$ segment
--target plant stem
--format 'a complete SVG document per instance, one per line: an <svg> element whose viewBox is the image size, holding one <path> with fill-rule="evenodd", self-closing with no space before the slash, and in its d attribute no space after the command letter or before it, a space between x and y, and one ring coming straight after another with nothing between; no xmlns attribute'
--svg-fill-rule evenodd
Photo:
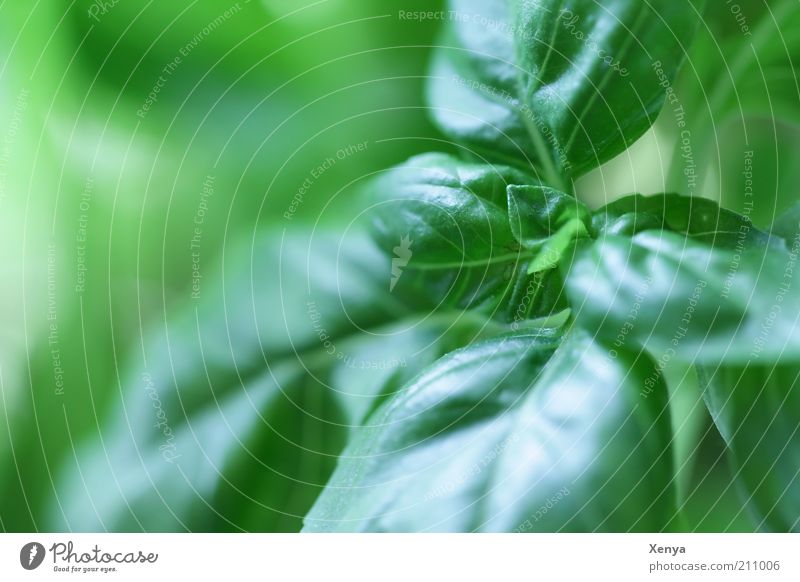
<svg viewBox="0 0 800 582"><path fill-rule="evenodd" d="M542 170L549 185L565 193L572 193L567 184L567 180L556 167L552 159L550 151L541 134L535 126L532 120L522 111L517 112L523 120L523 122L536 150L537 155L542 165Z"/></svg>

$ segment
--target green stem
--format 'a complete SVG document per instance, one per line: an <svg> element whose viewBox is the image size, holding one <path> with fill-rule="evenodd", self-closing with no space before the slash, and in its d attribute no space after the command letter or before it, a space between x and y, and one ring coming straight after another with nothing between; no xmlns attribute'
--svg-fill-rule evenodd
<svg viewBox="0 0 800 582"><path fill-rule="evenodd" d="M566 177L557 169L554 163L549 149L541 134L535 126L532 120L522 111L518 111L518 115L523 119L523 122L536 150L537 155L542 165L542 171L549 185L563 192L571 194L573 190L568 186Z"/></svg>
<svg viewBox="0 0 800 582"><path fill-rule="evenodd" d="M568 179L556 166L552 157L552 153L541 133L528 113L524 108L515 106L518 116L522 119L527 132L531 139L538 158L540 162L544 176L549 185L566 193L573 194L572 188L568 187ZM517 86L522 103L529 103L535 89L535 85L530 85L527 89L524 77L518 71L517 78Z"/></svg>

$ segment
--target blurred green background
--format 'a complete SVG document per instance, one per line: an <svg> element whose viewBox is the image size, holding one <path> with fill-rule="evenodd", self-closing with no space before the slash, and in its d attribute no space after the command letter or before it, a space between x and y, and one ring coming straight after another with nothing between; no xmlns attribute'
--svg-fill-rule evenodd
<svg viewBox="0 0 800 582"><path fill-rule="evenodd" d="M80 443L95 441L119 402L123 371L149 335L188 303L198 274L206 277L254 233L320 223L345 227L354 213L357 189L371 175L420 152L452 149L427 121L423 83L439 23L398 19L398 10L438 10L441 3L421 0L218 1L38 0L31 3L4 1L0 5L0 266L3 276L0 325L0 528L7 531L68 529L57 492L62 468L75 462ZM794 149L775 146L798 143L796 100L782 103L783 91L775 92L800 45L797 13L772 17L764 0L739 1L754 26L762 20L761 40L745 37L723 2L712 3L678 84L701 147L696 152L705 195L741 212L744 152L753 150L759 162L759 206L752 211L755 223L764 224L793 201L800 167L787 158ZM666 116L628 152L578 181L578 193L594 207L629 192L687 191L685 178L676 171L674 121ZM703 530L752 528L736 500L718 436L701 418L705 438L684 527ZM774 94L775 108L769 112L742 109L743 98L758 101L759 92ZM776 50L774 40L779 31L786 44ZM314 176L330 157L338 161Z"/></svg>

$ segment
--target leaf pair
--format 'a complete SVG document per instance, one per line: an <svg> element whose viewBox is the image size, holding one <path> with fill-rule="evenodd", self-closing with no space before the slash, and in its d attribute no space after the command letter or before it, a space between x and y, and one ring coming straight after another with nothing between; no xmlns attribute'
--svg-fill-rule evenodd
<svg viewBox="0 0 800 582"><path fill-rule="evenodd" d="M664 104L665 90L681 63L696 28L702 1L654 2L580 0L568 3L557 0L451 0L449 22L433 63L428 95L436 124L449 136L490 161L536 167L538 178L565 191L567 182L560 176L578 176L625 150L650 127Z"/></svg>

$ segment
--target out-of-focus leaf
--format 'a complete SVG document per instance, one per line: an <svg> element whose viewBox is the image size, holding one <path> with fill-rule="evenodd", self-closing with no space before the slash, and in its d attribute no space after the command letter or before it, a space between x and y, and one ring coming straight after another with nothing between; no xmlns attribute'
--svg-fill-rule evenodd
<svg viewBox="0 0 800 582"><path fill-rule="evenodd" d="M716 84L711 83L712 113L719 120L732 116L742 119L753 116L762 116L774 119L779 119L795 124L800 123L800 82L797 56L800 49L800 34L796 33L800 25L800 15L793 0L779 0L758 14L754 10L748 14L752 19L753 27L748 32L725 39L722 50L728 61L726 68L714 71L717 75Z"/></svg>
<svg viewBox="0 0 800 582"><path fill-rule="evenodd" d="M433 24L398 33L395 23L374 16L374 6L349 1L346 12L303 10L279 21L257 2L225 6L203 1L166 7L83 2L4 3L0 8L0 44L4 54L0 68L0 141L14 115L18 96L24 104L1 198L2 246L14 260L2 260L7 282L0 320L10 337L1 343L4 398L2 462L11 467L14 455L27 461L15 474L9 470L0 480L0 520L5 528L26 532L61 519L52 475L75 443L94 433L116 393L117 363L141 343L141 328L150 328L153 316L171 314L189 301L196 282L207 291L217 257L232 233L247 232L282 219L284 225L317 216L331 194L366 173L396 162L421 149L419 142L395 141L383 148L375 140L403 134L425 137L433 131L420 115L408 113L421 104L421 79ZM419 39L419 48L388 50L397 37ZM332 157L337 161L307 187L305 181ZM50 324L57 325L58 344L49 344ZM57 322L51 322L48 305L54 306ZM390 66L391 78L378 82ZM44 505L55 512L45 518ZM97 20L88 12L98 6ZM368 151L354 146L368 142Z"/></svg>
<svg viewBox="0 0 800 582"><path fill-rule="evenodd" d="M74 36L75 67L86 75L79 91L104 89L120 100L111 129L123 127L126 121L141 123L140 132L171 138L159 152L184 161L163 161L176 175L197 174L201 183L211 159L220 190L235 198L231 216L246 224L249 220L278 221L290 207L294 219L317 218L332 194L367 173L387 167L428 148L419 141L433 134L432 128L415 109L422 105L422 80L435 22L400 29L396 20L384 17L392 4L408 10L424 0L392 0L377 12L374 4L363 0L302 0L291 4L256 1L223 4L210 0L165 5L118 3L105 9L100 1L82 0L65 11L63 31ZM366 144L369 150L347 153L353 146ZM238 171L228 185L227 169ZM162 187L169 187L173 176L168 173ZM209 213L209 218L225 216L227 212ZM179 208L173 208L174 216L184 216ZM415 140L390 138L411 136Z"/></svg>
<svg viewBox="0 0 800 582"><path fill-rule="evenodd" d="M107 419L100 434L70 461L60 488L64 519L50 525L56 529L131 531L248 529L283 531L297 529L300 520L324 484L351 426L362 418L375 399L391 389L391 381L404 381L446 349L462 345L481 333L482 322L435 314L427 321L413 314L433 311L429 300L402 284L390 295L386 289L391 267L363 235L339 237L322 233L313 238L288 232L285 236L265 235L236 250L198 302L179 317L169 319L128 364L120 386L122 402ZM360 365L377 383L370 385L360 379ZM364 348L370 340L382 357ZM373 370L385 370L388 374L377 378Z"/></svg>
<svg viewBox="0 0 800 582"><path fill-rule="evenodd" d="M775 218L790 208L797 200L794 192L800 179L800 169L793 155L800 147L800 127L787 124L778 119L772 119L760 116L752 116L742 119L734 116L717 128L715 143L711 144L707 169L709 177L703 195L718 197L722 205L748 217L759 227L768 228Z"/></svg>

